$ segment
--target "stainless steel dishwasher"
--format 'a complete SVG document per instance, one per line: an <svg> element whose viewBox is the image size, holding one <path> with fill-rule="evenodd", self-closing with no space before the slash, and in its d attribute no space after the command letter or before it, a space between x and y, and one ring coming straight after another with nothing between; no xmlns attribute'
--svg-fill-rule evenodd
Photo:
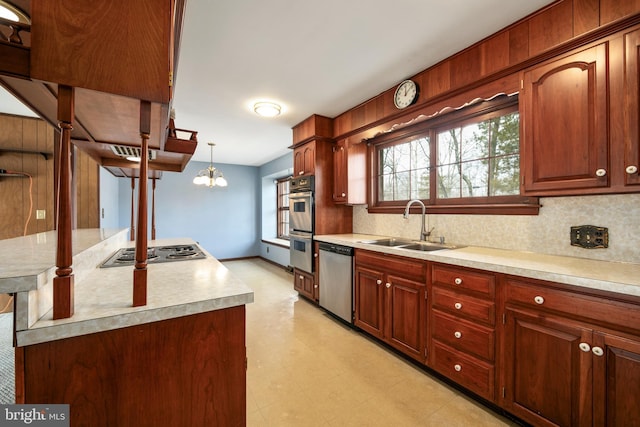
<svg viewBox="0 0 640 427"><path fill-rule="evenodd" d="M324 242L319 242L319 282L320 287L319 294L319 305L328 311L351 324L353 321L353 248Z"/></svg>

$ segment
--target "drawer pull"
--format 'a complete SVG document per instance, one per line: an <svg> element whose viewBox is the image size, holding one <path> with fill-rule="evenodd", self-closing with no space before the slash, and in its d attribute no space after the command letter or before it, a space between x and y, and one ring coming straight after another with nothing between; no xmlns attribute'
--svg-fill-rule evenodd
<svg viewBox="0 0 640 427"><path fill-rule="evenodd" d="M454 332L454 334L455 338L460 339L462 336L461 332L458 331Z"/></svg>
<svg viewBox="0 0 640 427"><path fill-rule="evenodd" d="M584 343L580 343L579 346L580 350L584 351L582 352L587 352L591 351L591 348L589 344L582 342Z"/></svg>
<svg viewBox="0 0 640 427"><path fill-rule="evenodd" d="M454 281L455 284L458 285L462 284L462 282L463 282L461 278L457 277L459 278L455 278Z"/></svg>
<svg viewBox="0 0 640 427"><path fill-rule="evenodd" d="M382 280L379 279L375 282L379 285L382 284Z"/></svg>
<svg viewBox="0 0 640 427"><path fill-rule="evenodd" d="M631 166L626 167L626 170L625 168L626 173L631 175L632 174L636 174L634 173L638 172L638 167L634 165L629 165Z"/></svg>
<svg viewBox="0 0 640 427"><path fill-rule="evenodd" d="M391 286L391 284L390 283L386 283L386 288L390 288Z"/></svg>
<svg viewBox="0 0 640 427"><path fill-rule="evenodd" d="M592 352L597 356L603 356L604 354L604 352L602 348L596 346L592 348Z"/></svg>
<svg viewBox="0 0 640 427"><path fill-rule="evenodd" d="M460 310L462 308L462 304L458 302L454 304L455 309Z"/></svg>
<svg viewBox="0 0 640 427"><path fill-rule="evenodd" d="M454 365L454 370L458 372L460 372L462 369L461 365L457 364Z"/></svg>
<svg viewBox="0 0 640 427"><path fill-rule="evenodd" d="M600 168L602 169L597 169L595 173L597 177L604 177L607 173L606 169L604 169Z"/></svg>
<svg viewBox="0 0 640 427"><path fill-rule="evenodd" d="M541 296L535 296L534 299L535 303L541 305L544 303L544 298Z"/></svg>
<svg viewBox="0 0 640 427"><path fill-rule="evenodd" d="M304 278L301 274L299 277L300 280L304 280Z"/></svg>

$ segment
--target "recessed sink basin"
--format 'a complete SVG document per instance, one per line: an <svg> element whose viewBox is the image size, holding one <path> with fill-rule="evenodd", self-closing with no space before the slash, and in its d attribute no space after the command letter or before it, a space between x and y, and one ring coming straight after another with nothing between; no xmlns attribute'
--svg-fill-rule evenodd
<svg viewBox="0 0 640 427"><path fill-rule="evenodd" d="M446 249L454 249L459 248L459 246L440 244L434 243L430 243L424 242L426 243L415 243L407 245L403 245L398 247L399 249L403 249L419 251L434 251Z"/></svg>
<svg viewBox="0 0 640 427"><path fill-rule="evenodd" d="M393 238L383 238L385 239L367 240L363 240L359 242L369 244L381 246L395 247L405 245L409 245L413 243L412 241L408 240L399 239Z"/></svg>

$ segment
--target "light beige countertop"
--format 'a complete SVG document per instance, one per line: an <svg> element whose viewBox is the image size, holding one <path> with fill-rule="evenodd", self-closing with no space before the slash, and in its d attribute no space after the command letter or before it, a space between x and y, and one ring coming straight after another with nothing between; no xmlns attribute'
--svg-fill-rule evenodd
<svg viewBox="0 0 640 427"><path fill-rule="evenodd" d="M135 243L122 238L127 235L125 230L104 239L98 234L73 237L93 241L84 251L79 247L74 249L74 255L78 251L80 258L88 252L93 252L82 267L73 266L75 275L74 314L71 318L53 320L51 306L52 278L36 289L21 290L16 293L16 337L18 346L22 346L115 329L243 305L253 302L253 290L234 275L217 260L205 251L206 258L148 265L147 305L140 307L132 307L133 283L133 266L99 268L100 264L116 250L122 247L132 247ZM31 249L36 261L29 265L1 271L0 275L7 287L14 281L22 287L24 282L18 274L25 273L31 283L43 271L55 270L55 255L52 260L46 261L50 251L49 244L55 245L55 238L51 240L42 251ZM149 241L148 246L159 246L195 243L191 238L175 238ZM5 241L0 241L0 252ZM118 244L113 249L113 240Z"/></svg>
<svg viewBox="0 0 640 427"><path fill-rule="evenodd" d="M531 278L636 296L640 296L640 264L599 261L573 257L566 257L527 252L468 246L459 248L434 251L415 251L399 248L372 245L361 241L390 237L361 234L341 234L337 235L314 235L315 240L363 249L454 265Z"/></svg>

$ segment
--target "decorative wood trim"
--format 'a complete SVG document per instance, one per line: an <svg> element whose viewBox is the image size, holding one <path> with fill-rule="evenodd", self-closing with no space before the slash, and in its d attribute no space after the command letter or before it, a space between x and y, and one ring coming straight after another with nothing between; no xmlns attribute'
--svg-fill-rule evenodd
<svg viewBox="0 0 640 427"><path fill-rule="evenodd" d="M53 319L70 318L74 312L74 279L72 267L72 223L73 219L71 181L72 177L71 166L71 144L70 140L74 113L74 88L67 86L59 86L58 111L59 126L61 130L60 143L60 172L58 178L58 216L57 225L58 231L57 236L56 275L53 280Z"/></svg>
<svg viewBox="0 0 640 427"><path fill-rule="evenodd" d="M140 101L140 108L141 157L138 196L138 215L137 219L138 227L136 235L135 254L136 259L133 278L133 306L144 306L147 302L147 213L148 161L149 154L148 145L150 129L151 115L151 103L147 101Z"/></svg>

